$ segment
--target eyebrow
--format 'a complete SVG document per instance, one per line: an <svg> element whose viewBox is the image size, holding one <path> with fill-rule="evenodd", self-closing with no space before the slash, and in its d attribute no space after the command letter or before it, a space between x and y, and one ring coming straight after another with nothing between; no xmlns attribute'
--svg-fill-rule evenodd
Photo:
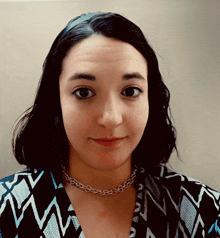
<svg viewBox="0 0 220 238"><path fill-rule="evenodd" d="M77 80L82 79L93 81L97 80L95 79L97 78L93 75L88 73L89 74L85 73L75 73L75 74L69 77L67 81ZM145 78L139 73L135 72L135 73L124 74L122 78L122 80L126 80L135 79L145 80Z"/></svg>

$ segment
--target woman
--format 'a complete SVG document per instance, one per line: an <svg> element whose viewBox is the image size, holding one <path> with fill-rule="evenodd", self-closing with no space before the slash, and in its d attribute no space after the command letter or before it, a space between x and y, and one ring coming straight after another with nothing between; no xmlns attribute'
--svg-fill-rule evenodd
<svg viewBox="0 0 220 238"><path fill-rule="evenodd" d="M28 165L24 170L1 180L0 187L0 228L2 237L148 237L208 237L217 237L219 201L219 193L205 185L197 181L173 172L162 165L167 163L172 152L176 147L176 134L168 113L169 103L169 92L162 80L159 70L156 55L137 26L120 15L112 13L88 13L71 20L56 38L44 63L42 77L33 107L29 108L15 129L13 140L14 153L18 163Z"/></svg>

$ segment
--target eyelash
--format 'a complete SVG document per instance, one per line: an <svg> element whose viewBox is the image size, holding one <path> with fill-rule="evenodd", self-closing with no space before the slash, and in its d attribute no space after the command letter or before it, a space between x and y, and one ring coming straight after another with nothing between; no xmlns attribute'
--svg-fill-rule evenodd
<svg viewBox="0 0 220 238"><path fill-rule="evenodd" d="M84 100L92 98L93 97L86 97L84 98L77 95L76 93L83 89L87 90L92 92L93 91L87 88L79 88L72 92L72 94L79 100ZM124 92L126 89L132 89L136 90L135 89L139 91L140 94L135 96L126 96L129 97L134 98L139 97L142 92L143 94L143 90L139 89L141 88L135 87L129 87L125 89L124 88Z"/></svg>

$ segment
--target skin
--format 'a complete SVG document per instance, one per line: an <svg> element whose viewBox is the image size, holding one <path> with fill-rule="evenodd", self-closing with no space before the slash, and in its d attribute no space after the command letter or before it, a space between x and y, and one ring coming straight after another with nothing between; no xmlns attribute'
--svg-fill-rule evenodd
<svg viewBox="0 0 220 238"><path fill-rule="evenodd" d="M149 113L148 94L147 71L147 63L144 57L131 45L113 38L109 38L99 35L93 35L72 47L63 61L63 65L62 72L60 76L60 95L61 107L65 129L69 142L69 167L68 171L69 175L84 184L101 190L114 188L125 182L130 176L132 172L131 163L131 155L141 139L148 120ZM118 145L111 147L105 147L96 143L93 139L103 138L106 137L122 137L124 138ZM73 80L67 80L76 73L81 73L93 75L96 79L93 81L82 78ZM141 75L143 79L134 78L127 80L123 80L123 75L134 73ZM142 92L137 89L127 91L131 87L138 87ZM83 91L75 91L80 88L86 88L89 90ZM81 100L77 97L83 97L87 99Z"/></svg>

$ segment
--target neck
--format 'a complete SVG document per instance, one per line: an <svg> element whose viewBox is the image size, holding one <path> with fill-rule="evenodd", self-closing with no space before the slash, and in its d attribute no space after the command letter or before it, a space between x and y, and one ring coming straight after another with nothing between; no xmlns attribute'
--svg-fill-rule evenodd
<svg viewBox="0 0 220 238"><path fill-rule="evenodd" d="M85 185L88 185L95 189L104 190L114 189L115 188L122 184L131 176L132 172L131 159L130 159L122 165L113 169L105 170L91 167L80 160L78 159L73 159L69 161L69 163L68 174L73 178L79 182Z"/></svg>

